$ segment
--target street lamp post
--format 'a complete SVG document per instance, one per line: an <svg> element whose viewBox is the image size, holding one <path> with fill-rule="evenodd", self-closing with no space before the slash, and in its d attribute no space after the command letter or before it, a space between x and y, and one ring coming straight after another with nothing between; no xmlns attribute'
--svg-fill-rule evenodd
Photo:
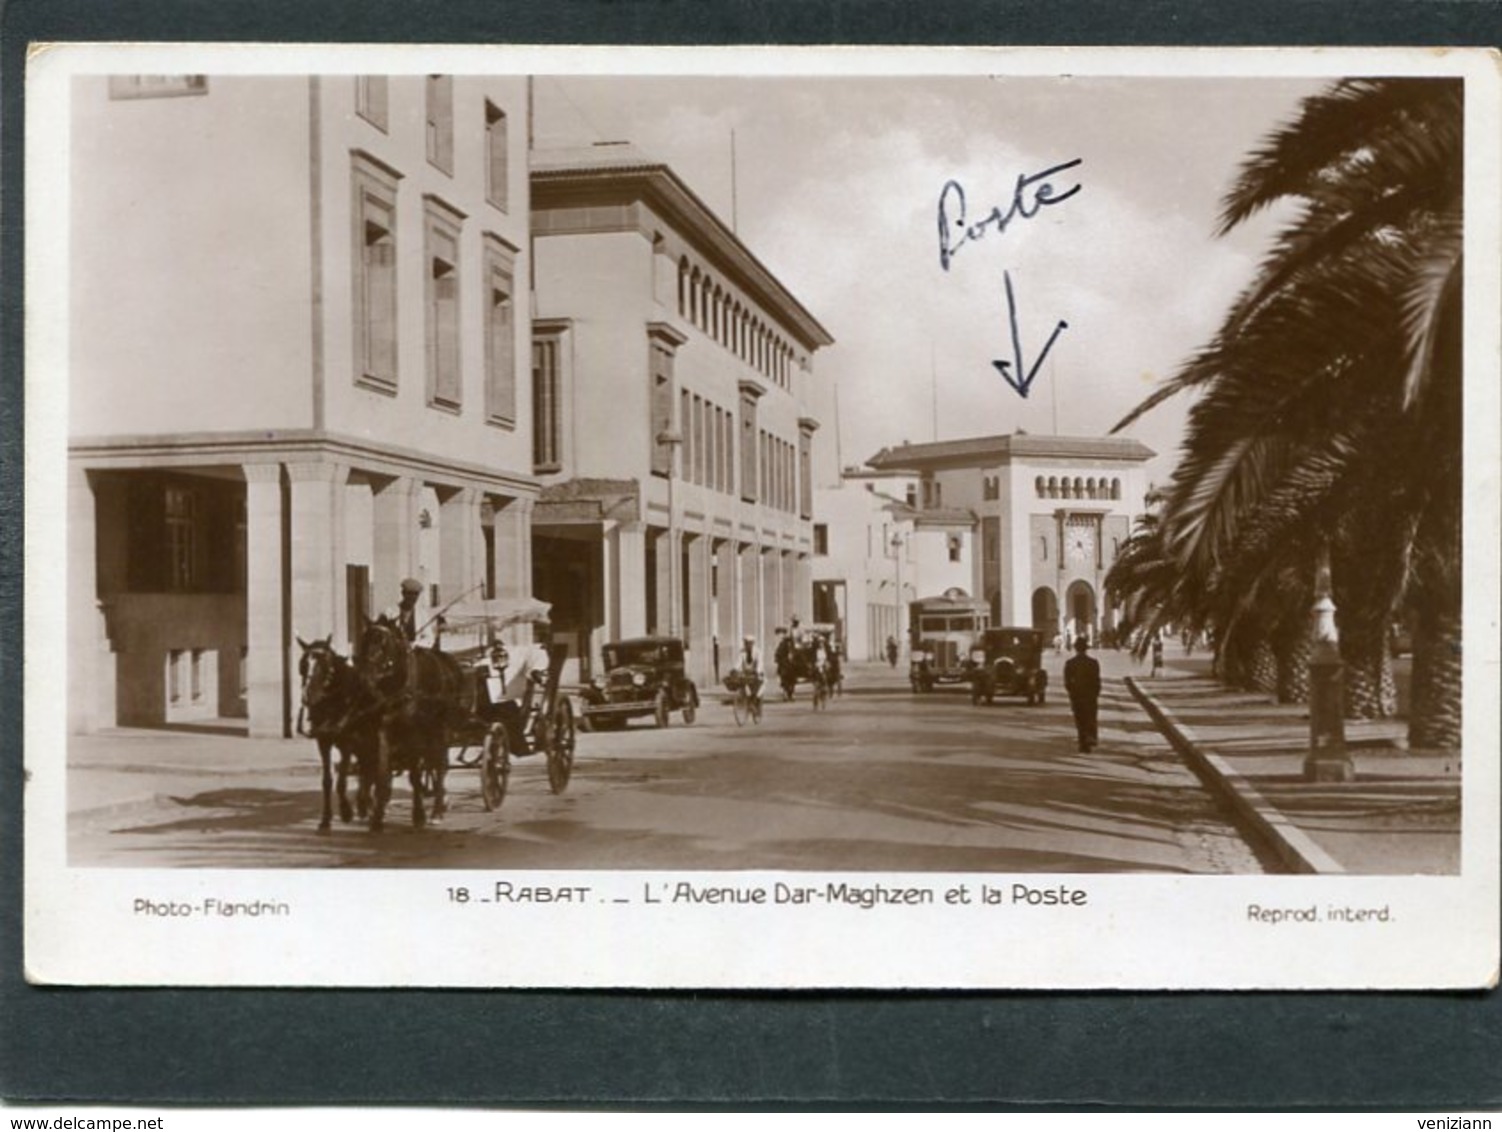
<svg viewBox="0 0 1502 1132"><path fill-rule="evenodd" d="M1328 546L1321 546L1316 567L1316 599L1313 607L1312 650L1309 665L1310 742L1303 769L1306 780L1320 782L1349 782L1355 779L1354 764L1346 749L1344 730L1343 664L1340 656L1330 573Z"/></svg>
<svg viewBox="0 0 1502 1132"><path fill-rule="evenodd" d="M903 618L901 555L904 542L901 532L894 532L891 537L890 543L893 553L896 572L895 611L895 629L894 636L900 640L905 634Z"/></svg>
<svg viewBox="0 0 1502 1132"><path fill-rule="evenodd" d="M661 431L656 438L656 442L667 447L669 456L667 483L669 583L668 591L668 636L678 636L678 605L680 597L678 575L679 566L678 525L675 504L675 481L677 477L678 451L683 442L682 433L670 427Z"/></svg>

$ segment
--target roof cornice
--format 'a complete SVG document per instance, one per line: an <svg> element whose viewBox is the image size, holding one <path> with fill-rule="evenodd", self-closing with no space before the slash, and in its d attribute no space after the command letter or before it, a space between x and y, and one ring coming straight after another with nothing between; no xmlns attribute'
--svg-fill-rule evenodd
<svg viewBox="0 0 1502 1132"><path fill-rule="evenodd" d="M534 212L568 205L572 196L640 198L698 246L707 259L719 266L770 312L782 320L791 334L809 351L832 345L834 338L776 277L690 188L665 164L645 161L555 168L534 168L531 174L532 208Z"/></svg>
<svg viewBox="0 0 1502 1132"><path fill-rule="evenodd" d="M957 439L884 448L867 461L868 467L881 471L977 467L1009 464L1029 459L1056 459L1126 463L1143 463L1157 454L1137 439L1124 437L1069 437L1016 433L1006 435Z"/></svg>

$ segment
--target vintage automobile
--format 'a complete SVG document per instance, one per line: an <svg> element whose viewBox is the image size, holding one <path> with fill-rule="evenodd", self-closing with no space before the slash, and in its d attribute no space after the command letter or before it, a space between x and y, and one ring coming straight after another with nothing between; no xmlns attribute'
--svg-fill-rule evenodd
<svg viewBox="0 0 1502 1132"><path fill-rule="evenodd" d="M684 642L676 637L653 636L624 640L607 644L603 648L604 672L581 690L581 728L587 731L621 727L629 718L652 716L657 727L667 727L671 712L681 711L684 724L693 724L699 701L696 685L685 675Z"/></svg>
<svg viewBox="0 0 1502 1132"><path fill-rule="evenodd" d="M1043 666L1044 634L1041 630L1017 627L988 628L978 636L966 662L970 682L972 702L991 704L996 696L1023 696L1030 705L1044 703L1048 676Z"/></svg>
<svg viewBox="0 0 1502 1132"><path fill-rule="evenodd" d="M909 606L910 684L915 693L930 693L939 684L960 684L969 682L968 656L989 622L989 604L983 600L973 599L962 589L952 588L939 595L914 601Z"/></svg>

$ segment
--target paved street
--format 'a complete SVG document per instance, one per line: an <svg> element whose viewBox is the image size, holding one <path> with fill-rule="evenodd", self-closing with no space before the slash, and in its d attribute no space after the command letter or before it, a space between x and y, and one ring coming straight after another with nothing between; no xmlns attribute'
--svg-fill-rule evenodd
<svg viewBox="0 0 1502 1132"><path fill-rule="evenodd" d="M853 670L845 695L817 714L808 701L770 703L761 726L738 728L727 705L707 700L695 725L658 731L642 720L622 732L580 735L574 778L563 796L551 795L540 758L518 761L502 809L490 815L481 808L476 772L457 768L449 776L451 809L443 825L419 833L409 829L405 789L396 791L387 833L374 837L357 825L316 833L319 792L312 744L266 743L216 736L128 734L137 749L109 770L98 756L111 737L84 740L73 755L78 789L69 852L74 864L233 867L360 865L383 867L776 869L1091 872L1260 872L1258 861L1115 678L1108 679L1099 749L1078 755L1055 657L1048 704L1032 708L1011 700L976 708L959 689L914 697L896 672L865 665ZM135 804L83 805L86 784L103 776L135 773L152 790ZM261 768L224 761L237 751L280 756ZM1102 657L1109 677L1130 670L1124 655ZM220 752L214 766L192 764L193 750Z"/></svg>

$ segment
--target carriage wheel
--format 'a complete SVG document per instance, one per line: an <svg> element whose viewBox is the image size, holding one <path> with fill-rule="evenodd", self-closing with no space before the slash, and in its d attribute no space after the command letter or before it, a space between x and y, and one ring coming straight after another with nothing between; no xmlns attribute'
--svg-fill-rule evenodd
<svg viewBox="0 0 1502 1132"><path fill-rule="evenodd" d="M482 802L486 811L490 812L499 808L505 798L510 770L510 758L503 725L495 724L487 735L480 764Z"/></svg>
<svg viewBox="0 0 1502 1132"><path fill-rule="evenodd" d="M561 794L569 783L574 759L575 741L575 728L571 702L565 697L560 696L554 711L547 752L547 762L549 785L554 794Z"/></svg>

